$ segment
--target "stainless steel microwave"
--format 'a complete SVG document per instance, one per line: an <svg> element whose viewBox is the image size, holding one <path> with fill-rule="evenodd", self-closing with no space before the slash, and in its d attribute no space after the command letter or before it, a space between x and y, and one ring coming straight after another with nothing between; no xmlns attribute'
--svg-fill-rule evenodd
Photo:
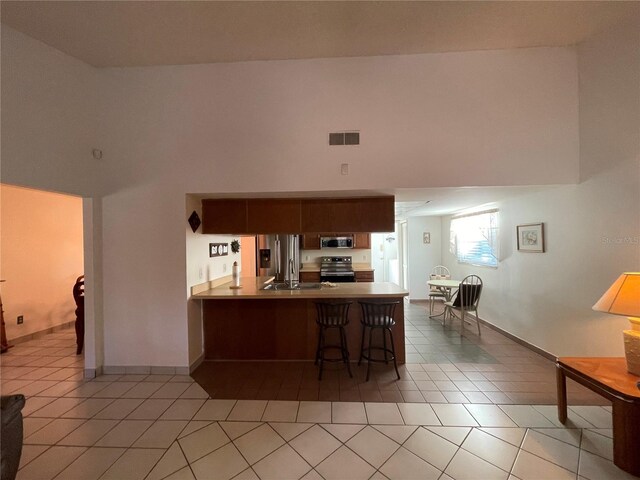
<svg viewBox="0 0 640 480"><path fill-rule="evenodd" d="M320 242L321 248L353 248L353 237L321 237Z"/></svg>

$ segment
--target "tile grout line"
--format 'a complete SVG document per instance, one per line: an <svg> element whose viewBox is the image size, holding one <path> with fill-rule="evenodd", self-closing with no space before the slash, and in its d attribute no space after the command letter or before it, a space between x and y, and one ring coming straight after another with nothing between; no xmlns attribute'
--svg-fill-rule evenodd
<svg viewBox="0 0 640 480"><path fill-rule="evenodd" d="M579 479L580 475L580 469L582 453L582 441L584 433L584 430L581 429L579 441L578 454L578 458L576 472L576 480Z"/></svg>

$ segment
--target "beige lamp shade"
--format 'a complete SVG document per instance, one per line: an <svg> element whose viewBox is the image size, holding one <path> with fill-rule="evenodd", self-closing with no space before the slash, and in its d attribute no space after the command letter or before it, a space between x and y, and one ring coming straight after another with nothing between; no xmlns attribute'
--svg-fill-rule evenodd
<svg viewBox="0 0 640 480"><path fill-rule="evenodd" d="M631 317L640 317L640 272L628 272L621 275L604 294L592 308L597 311L607 312L611 314L620 315Z"/></svg>

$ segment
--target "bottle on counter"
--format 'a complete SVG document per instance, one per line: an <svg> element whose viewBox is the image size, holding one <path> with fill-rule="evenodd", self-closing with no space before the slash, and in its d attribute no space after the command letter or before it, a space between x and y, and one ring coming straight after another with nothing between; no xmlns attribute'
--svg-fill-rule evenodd
<svg viewBox="0 0 640 480"><path fill-rule="evenodd" d="M234 261L232 268L232 285L236 287L240 287L240 270L237 261Z"/></svg>

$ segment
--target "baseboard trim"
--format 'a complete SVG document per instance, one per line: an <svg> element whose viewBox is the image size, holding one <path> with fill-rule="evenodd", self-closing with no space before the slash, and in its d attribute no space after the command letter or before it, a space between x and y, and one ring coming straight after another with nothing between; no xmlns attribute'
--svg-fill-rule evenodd
<svg viewBox="0 0 640 480"><path fill-rule="evenodd" d="M190 373L191 373L197 369L204 361L205 360L204 353L203 351L198 358L190 365Z"/></svg>
<svg viewBox="0 0 640 480"><path fill-rule="evenodd" d="M75 324L75 320L73 320L68 322L50 327L39 331L24 335L15 338L11 338L8 340L9 344L15 345L39 338L51 333L71 328L73 328Z"/></svg>
<svg viewBox="0 0 640 480"><path fill-rule="evenodd" d="M97 377L98 376L102 375L102 367L99 367L95 369L84 369L84 378L87 379L92 379Z"/></svg>
<svg viewBox="0 0 640 480"><path fill-rule="evenodd" d="M150 366L146 365L130 366L120 366L106 365L102 367L102 374L109 375L145 374L148 375L190 375L189 367L163 366Z"/></svg>
<svg viewBox="0 0 640 480"><path fill-rule="evenodd" d="M556 362L557 356L552 354L541 348L517 336L512 334L505 330L483 319L479 318L479 322L483 325L494 330L498 332L517 343L550 360ZM475 319L476 317L472 315L468 315Z"/></svg>

